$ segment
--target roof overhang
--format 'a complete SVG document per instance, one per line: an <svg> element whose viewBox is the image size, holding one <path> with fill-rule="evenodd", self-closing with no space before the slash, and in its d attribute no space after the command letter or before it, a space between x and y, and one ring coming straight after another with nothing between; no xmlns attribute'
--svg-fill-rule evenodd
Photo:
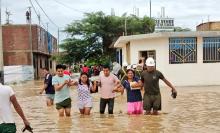
<svg viewBox="0 0 220 133"><path fill-rule="evenodd" d="M175 37L218 37L216 36L220 37L220 31L191 31L187 32L162 32L158 33L142 34L138 35L124 36L119 37L117 41L114 43L114 47L117 48L125 47L123 46L127 44L127 43L131 41L135 41L145 39L159 38L163 38L168 37L166 38Z"/></svg>

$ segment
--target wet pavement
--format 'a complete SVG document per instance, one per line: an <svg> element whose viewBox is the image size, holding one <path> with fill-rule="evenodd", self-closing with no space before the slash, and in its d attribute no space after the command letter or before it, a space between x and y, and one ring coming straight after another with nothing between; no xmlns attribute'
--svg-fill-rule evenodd
<svg viewBox="0 0 220 133"><path fill-rule="evenodd" d="M170 95L171 93L168 87L161 88L162 100L162 110L159 116L136 115L130 116L126 114L126 93L122 97L119 93L115 100L115 104L114 115L110 115L106 114L102 115L99 114L99 93L92 94L93 98L93 108L90 116L81 116L76 105L77 93L74 88L71 89L72 107L72 116L69 118L59 118L56 110L54 106L50 107L47 107L45 101L45 95L38 95L39 90L42 85L43 81L32 81L26 83L13 85L17 98L21 105L29 121L34 129L34 133L101 133L105 132L122 133L171 133L220 133L220 86L187 87L177 87L178 94L177 99L172 99ZM15 112L15 117L17 125L17 132L20 133L23 126L22 122L18 115Z"/></svg>

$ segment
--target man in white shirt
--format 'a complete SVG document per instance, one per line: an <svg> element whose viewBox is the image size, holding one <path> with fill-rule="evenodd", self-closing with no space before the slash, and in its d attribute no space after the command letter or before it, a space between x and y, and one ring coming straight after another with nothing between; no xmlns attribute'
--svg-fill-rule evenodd
<svg viewBox="0 0 220 133"><path fill-rule="evenodd" d="M30 123L27 120L16 98L15 94L13 90L10 86L2 85L2 83L0 83L0 133L15 133L16 131L16 127L15 122L13 117L13 113L11 107L11 103L13 104L14 108L19 115L22 119L24 123L25 127L29 127Z"/></svg>

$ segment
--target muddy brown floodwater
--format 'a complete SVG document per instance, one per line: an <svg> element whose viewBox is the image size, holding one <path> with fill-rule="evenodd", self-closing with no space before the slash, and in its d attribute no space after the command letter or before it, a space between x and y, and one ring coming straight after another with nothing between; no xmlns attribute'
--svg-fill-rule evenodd
<svg viewBox="0 0 220 133"><path fill-rule="evenodd" d="M162 110L160 116L146 116L144 115L130 116L126 114L126 93L122 96L118 95L115 100L114 116L109 116L108 114L102 115L99 114L99 94L92 94L93 98L93 108L90 116L82 116L80 115L76 105L77 93L73 87L71 91L72 105L72 116L69 118L59 118L55 107L47 107L45 103L45 95L40 95L38 94L40 86L42 86L42 81L32 81L26 83L14 85L13 87L16 93L17 98L21 105L29 121L34 129L34 133L105 133L109 132L116 133L154 133L220 133L220 86L187 87L177 87L178 94L177 99L172 99L168 88L164 87L161 88L162 100ZM17 126L17 133L20 133L23 126L22 122L18 115L15 112L15 118Z"/></svg>

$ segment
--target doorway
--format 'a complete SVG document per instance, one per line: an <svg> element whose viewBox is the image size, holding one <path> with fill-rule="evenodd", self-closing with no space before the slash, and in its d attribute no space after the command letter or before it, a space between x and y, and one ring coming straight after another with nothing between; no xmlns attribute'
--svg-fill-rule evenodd
<svg viewBox="0 0 220 133"><path fill-rule="evenodd" d="M143 58L144 62L145 64L145 62L148 57L152 57L155 61L156 64L156 50L148 50L146 51L140 51L139 53L139 57L142 58ZM156 66L156 65L155 64L155 66Z"/></svg>
<svg viewBox="0 0 220 133"><path fill-rule="evenodd" d="M156 51L154 50L150 50L146 51L140 51L140 57L144 58L145 61L148 57L152 57L155 61L156 59Z"/></svg>

